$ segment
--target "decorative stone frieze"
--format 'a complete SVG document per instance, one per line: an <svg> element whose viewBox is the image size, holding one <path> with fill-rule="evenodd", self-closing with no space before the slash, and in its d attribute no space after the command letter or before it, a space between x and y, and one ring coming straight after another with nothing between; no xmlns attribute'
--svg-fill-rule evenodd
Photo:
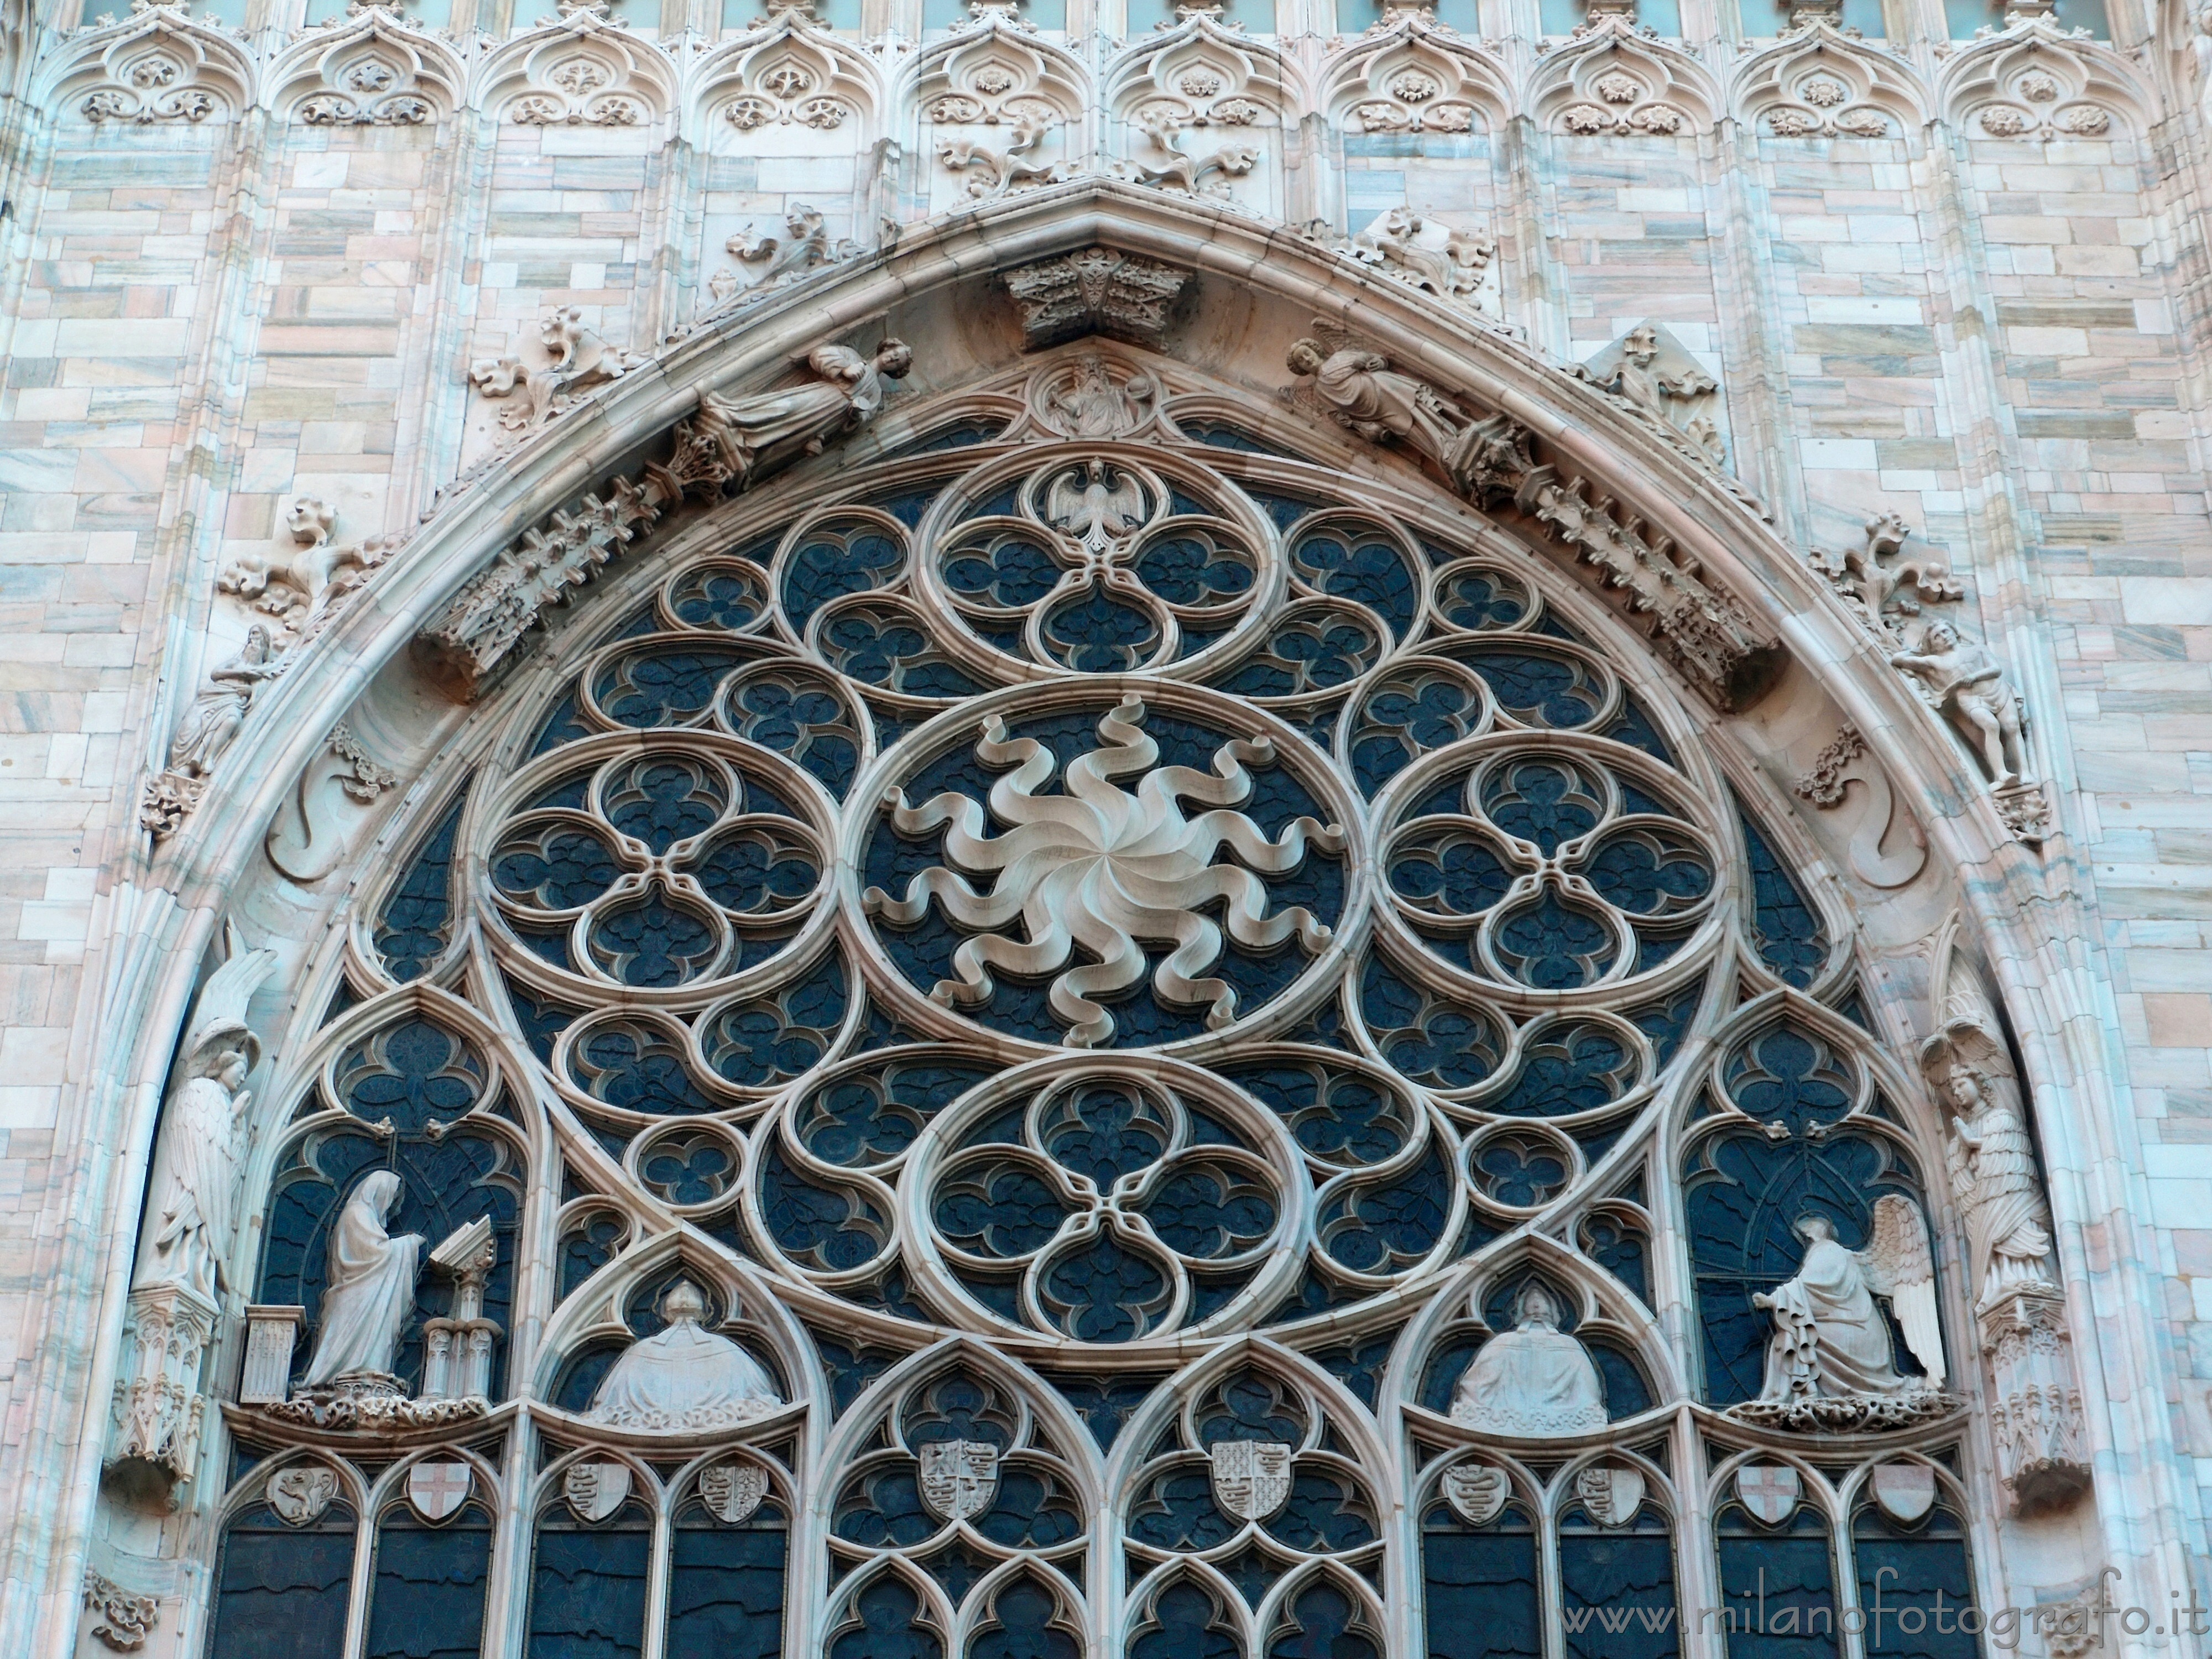
<svg viewBox="0 0 2212 1659"><path fill-rule="evenodd" d="M1671 137L1690 135L1711 125L1716 102L1705 72L1687 53L1638 33L1631 16L1598 11L1569 46L1545 58L1529 88L1528 105L1547 130L1567 137Z"/></svg>
<svg viewBox="0 0 2212 1659"><path fill-rule="evenodd" d="M1188 270L1111 248L1094 246L1006 272L1003 279L1021 317L1025 349L1035 349L1086 333L1096 332L1156 348L1161 342L1174 307L1193 275Z"/></svg>
<svg viewBox="0 0 2212 1659"><path fill-rule="evenodd" d="M1950 62L1942 77L1940 93L1947 118L1971 138L2051 141L2104 137L2142 130L2148 98L2137 70L2112 50L2063 30L2048 15L2024 15L2002 33L1976 40Z"/></svg>
<svg viewBox="0 0 2212 1659"><path fill-rule="evenodd" d="M253 103L253 68L242 49L216 29L189 16L184 5L149 4L135 9L125 21L100 28L73 47L82 59L62 80L61 107L93 125L191 126L232 122Z"/></svg>
<svg viewBox="0 0 2212 1659"><path fill-rule="evenodd" d="M1819 15L1814 8L1799 7L1804 25L1746 62L1734 85L1733 103L1747 127L1773 138L1885 138L1916 132L1926 119L1929 96L1917 73L1904 59L1843 32L1839 17Z"/></svg>

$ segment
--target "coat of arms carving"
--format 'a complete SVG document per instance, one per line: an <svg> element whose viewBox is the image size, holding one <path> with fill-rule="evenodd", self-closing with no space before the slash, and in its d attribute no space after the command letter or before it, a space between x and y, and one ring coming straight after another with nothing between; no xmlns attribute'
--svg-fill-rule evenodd
<svg viewBox="0 0 2212 1659"><path fill-rule="evenodd" d="M989 1443L954 1439L931 1443L920 1449L920 1487L924 1502L941 1520L968 1520L988 1508L998 1485L998 1447Z"/></svg>
<svg viewBox="0 0 2212 1659"><path fill-rule="evenodd" d="M1576 1477L1576 1494L1594 1521L1607 1528L1628 1524L1642 1505L1645 1481L1639 1470L1613 1467L1593 1467L1580 1471Z"/></svg>
<svg viewBox="0 0 2212 1659"><path fill-rule="evenodd" d="M1500 1513L1510 1493L1510 1482L1503 1471L1494 1467L1468 1461L1447 1468L1440 1478L1441 1491L1455 1511L1472 1525L1486 1525Z"/></svg>
<svg viewBox="0 0 2212 1659"><path fill-rule="evenodd" d="M1212 1484L1216 1502L1224 1511L1241 1521L1261 1522L1271 1517L1286 1504L1291 1492L1292 1453L1291 1447L1279 1442L1226 1441L1216 1443L1211 1449Z"/></svg>
<svg viewBox="0 0 2212 1659"><path fill-rule="evenodd" d="M752 1516L765 1496L769 1486L767 1470L757 1462L723 1463L708 1468L700 1475L699 1492L702 1500L717 1518L727 1524L737 1524Z"/></svg>
<svg viewBox="0 0 2212 1659"><path fill-rule="evenodd" d="M1800 1473L1792 1466L1776 1464L1746 1464L1738 1468L1733 1480L1738 1501L1762 1524L1774 1527L1788 1518L1797 1508L1802 1491Z"/></svg>
<svg viewBox="0 0 2212 1659"><path fill-rule="evenodd" d="M626 1465L614 1462L584 1462L569 1465L563 1476L563 1493L570 1508L579 1519L594 1524L613 1514L628 1497L631 1484L631 1471Z"/></svg>
<svg viewBox="0 0 2212 1659"><path fill-rule="evenodd" d="M459 1509L471 1493L473 1474L468 1464L456 1460L417 1462L408 1471L407 1494L410 1504L423 1519L434 1523L444 1521Z"/></svg>
<svg viewBox="0 0 2212 1659"><path fill-rule="evenodd" d="M287 1525L305 1527L320 1517L338 1493L339 1483L336 1472L325 1465L295 1465L275 1473L269 1480L265 1495L269 1505Z"/></svg>

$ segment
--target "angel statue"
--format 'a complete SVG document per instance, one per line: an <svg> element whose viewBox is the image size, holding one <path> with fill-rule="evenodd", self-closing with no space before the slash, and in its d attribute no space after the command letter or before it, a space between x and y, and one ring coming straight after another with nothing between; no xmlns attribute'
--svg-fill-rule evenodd
<svg viewBox="0 0 2212 1659"><path fill-rule="evenodd" d="M1946 1377L1936 1313L1934 1272L1923 1218L1912 1200L1891 1193L1875 1200L1870 1240L1863 1250L1853 1251L1837 1240L1833 1221L1818 1212L1804 1215L1792 1230L1807 1245L1796 1276L1769 1292L1753 1294L1753 1307L1771 1312L1773 1321L1762 1394L1747 1417L1788 1417L1791 1426L1837 1426L1870 1416L1890 1418L1924 1412ZM1890 1336L1874 1298L1888 1297L1910 1350L1924 1369L1925 1377L1900 1376L1895 1366ZM1824 1412L1814 1401L1847 1402Z"/></svg>
<svg viewBox="0 0 2212 1659"><path fill-rule="evenodd" d="M274 653L269 629L258 623L249 629L246 641L235 657L210 671L172 739L167 763L169 770L187 777L206 778L240 730L249 707L260 684L281 673L285 665Z"/></svg>
<svg viewBox="0 0 2212 1659"><path fill-rule="evenodd" d="M1946 1157L1952 1190L1966 1220L1978 1308L1991 1306L2014 1291L2029 1288L2054 1292L2049 1209L2038 1182L2033 1156L2012 1070L1987 1030L1956 1021L1923 1048L1920 1063L1931 1088L1954 1113Z"/></svg>
<svg viewBox="0 0 2212 1659"><path fill-rule="evenodd" d="M2018 783L2027 776L2021 719L2016 702L2004 681L2002 667L1982 646L1964 641L1949 623L1938 620L1927 624L1917 650L1893 653L1889 661L1922 682L1930 702L1948 716L1962 737L1976 749L1994 784L2002 787Z"/></svg>
<svg viewBox="0 0 2212 1659"><path fill-rule="evenodd" d="M811 384L732 400L702 390L694 429L715 449L729 471L731 487L742 491L769 468L803 455L819 454L830 440L867 423L882 410L888 381L905 377L912 367L912 351L903 341L886 337L867 358L846 347L825 343L809 353L805 362L816 379Z"/></svg>
<svg viewBox="0 0 2212 1659"><path fill-rule="evenodd" d="M184 1049L183 1078L164 1103L134 1291L172 1284L188 1288L217 1308L225 1283L221 1262L231 1240L234 1194L240 1173L240 1132L253 1097L241 1086L261 1054L262 1043L245 1022L246 1005L277 963L273 950L247 950L234 927L228 929L228 959L211 975L196 1000Z"/></svg>

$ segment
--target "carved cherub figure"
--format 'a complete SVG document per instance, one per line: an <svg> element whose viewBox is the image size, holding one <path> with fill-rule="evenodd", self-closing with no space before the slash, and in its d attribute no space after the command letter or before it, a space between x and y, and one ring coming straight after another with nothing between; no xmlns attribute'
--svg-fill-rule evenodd
<svg viewBox="0 0 2212 1659"><path fill-rule="evenodd" d="M1929 623L1923 633L1919 650L1893 653L1889 661L1922 682L1932 702L1948 717L1977 752L1993 782L2001 787L2020 782L2027 775L2018 704L2004 682L2002 667L1982 647L1963 640L1950 624L1941 620Z"/></svg>

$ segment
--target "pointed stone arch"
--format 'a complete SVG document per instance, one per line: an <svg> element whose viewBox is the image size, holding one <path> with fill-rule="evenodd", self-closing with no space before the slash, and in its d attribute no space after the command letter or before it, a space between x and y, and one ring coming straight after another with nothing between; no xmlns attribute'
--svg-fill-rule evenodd
<svg viewBox="0 0 2212 1659"><path fill-rule="evenodd" d="M1950 59L1940 76L1936 100L1947 121L1974 139L2100 139L2142 136L2148 131L2154 100L2138 69L2109 46L2075 39L2040 18L1973 42Z"/></svg>
<svg viewBox="0 0 2212 1659"><path fill-rule="evenodd" d="M818 155L825 146L850 144L856 154L865 150L881 133L886 103L882 74L875 62L797 10L786 9L771 21L720 44L687 72L688 128L707 149L781 153L772 146L778 137L804 141L793 154Z"/></svg>
<svg viewBox="0 0 2212 1659"><path fill-rule="evenodd" d="M1458 577L1518 572L1527 623L1548 615L1570 637L1504 629L1515 647L1588 668L1608 650L1638 698L1704 702L1713 714L1655 715L1644 734L1662 749L1693 726L1719 757L1709 775L1742 789L1754 813L1780 815L1788 799L1772 783L1803 759L1753 719L1761 692L1806 699L1808 730L1848 713L1929 816L1942 869L1972 861L1985 878L1967 897L1977 927L2028 960L2051 947L1992 896L2034 879L1950 738L1896 679L1834 591L1719 477L1520 346L1455 322L1413 292L1348 295L1334 264L1280 228L1144 187L1091 180L980 206L821 276L804 295L771 295L742 318L715 319L489 466L406 540L257 704L181 833L161 844L153 867L164 893L113 1035L154 1088L209 931L230 903L282 914L258 860L266 820L340 715L374 732L383 760L411 775L341 878L283 890L299 937L344 922L346 904L381 896L375 849L414 848L468 763L511 769L545 733L569 743L551 678L642 645L672 646L674 583L699 560L756 564L762 586L726 599L736 639L758 641L748 605L799 557L790 529L813 510L852 507L911 527L1018 518L1054 482L1005 459L1040 404L1008 391L1030 362L1021 324L1027 271L1065 261L1066 304L1133 333L1113 273L1167 272L1178 296L1149 325L1166 410L1150 430L1196 454L1256 506L1224 515L1312 588L1315 603L1370 538L1379 549L1344 614L1430 617L1455 605L1501 620L1499 592L1447 592ZM724 502L699 394L726 400L807 384L791 356L823 343L823 317L858 319L837 342L869 351L887 327L939 340L901 414L739 500ZM1327 406L1239 423L1237 410L1283 388L1282 354L1317 313L1486 426L1498 441L1454 471L1419 449L1318 426ZM1772 682L1729 684L1662 639L1628 586L1657 558L1671 584L1727 593L1750 625L1790 647ZM774 1295L817 1322L839 1316L895 1349L902 1317L916 1330L964 1317L927 1301L845 1304L793 1275ZM1370 1062L1395 1025L1367 1030L1353 989L1284 1002L1284 1043L1344 1033L1341 1052ZM495 591L511 601L468 674L449 672L433 619ZM1099 442L1100 454L1188 490L1212 487L1188 454L1150 462L1127 435ZM1477 750L1573 747L1519 717L1446 739ZM2026 1070L2047 1078L2065 1040L2039 1001L2021 1006ZM1265 717L1279 753L1337 741L1313 706ZM911 501L943 474L1019 485L1006 512L963 496ZM1586 741L1625 777L1659 787L1632 738L1594 732ZM424 961L429 980L486 968L459 932ZM1281 1364L1331 1400L1356 1400L1339 1376L1308 1353ZM897 784L879 762L906 730L859 752L850 790ZM1285 1335L1313 1347L1333 1309L1309 1302L1285 1316ZM830 1444L896 1389L896 1360L836 1425ZM840 1037L893 1043L911 1030L870 1029L855 1006L840 1013ZM690 703L623 740L648 749L705 706ZM1054 1337L994 1338L1048 1370ZM1842 982L1827 947L1805 975L1824 996ZM1755 991L1787 976L1764 957L1744 971ZM1326 528L1342 532L1336 565L1305 543ZM1438 1091L1451 1109L1468 1114L1479 1081ZM975 429L957 425L967 389L981 390ZM1090 1433L1065 1402L1053 1406L1061 1433ZM1404 525L1405 537L1366 538L1375 520ZM630 1245L617 1277L661 1244ZM805 792L818 787L781 765L767 769ZM774 532L775 549L757 562L738 557ZM1362 1444L1389 1474L1379 1430ZM477 867L468 902L492 902ZM959 315L933 337L911 323ZM1115 1459L1148 1450L1133 1430ZM1120 354L1101 373L1151 362ZM1589 704L1618 714L1611 688Z"/></svg>
<svg viewBox="0 0 2212 1659"><path fill-rule="evenodd" d="M261 77L250 57L226 35L174 8L154 4L117 25L74 36L62 52L39 71L40 96L75 118L99 125L224 125L240 118L258 100Z"/></svg>
<svg viewBox="0 0 2212 1659"><path fill-rule="evenodd" d="M1525 83L1521 103L1543 131L1567 137L1692 137L1711 130L1723 103L1710 72L1679 46L1636 33L1631 23L1608 17L1540 60Z"/></svg>
<svg viewBox="0 0 2212 1659"><path fill-rule="evenodd" d="M1331 64L1322 80L1316 102L1335 126L1354 132L1431 132L1447 135L1498 128L1508 119L1514 103L1508 71L1492 52L1414 12L1395 16L1379 33L1358 38Z"/></svg>
<svg viewBox="0 0 2212 1659"><path fill-rule="evenodd" d="M379 6L329 34L308 35L285 50L269 67L271 106L281 118L313 125L415 125L437 123L455 112L465 101L468 70L449 44L407 24L404 18Z"/></svg>
<svg viewBox="0 0 2212 1659"><path fill-rule="evenodd" d="M504 126L589 126L621 130L652 130L673 118L678 104L676 75L663 52L586 9L578 9L502 46L478 64L470 102Z"/></svg>
<svg viewBox="0 0 2212 1659"><path fill-rule="evenodd" d="M897 106L912 112L912 150L927 181L923 190L933 211L951 210L1055 184L1093 154L1096 138L1088 117L1093 97L1091 72L1075 56L994 11L945 40L922 47L901 70L897 81Z"/></svg>
<svg viewBox="0 0 2212 1659"><path fill-rule="evenodd" d="M1818 21L1750 57L1738 71L1730 93L1730 106L1740 120L1762 136L1781 137L1915 138L1929 117L1930 100L1917 71L1903 58L1842 33L1826 21Z"/></svg>

